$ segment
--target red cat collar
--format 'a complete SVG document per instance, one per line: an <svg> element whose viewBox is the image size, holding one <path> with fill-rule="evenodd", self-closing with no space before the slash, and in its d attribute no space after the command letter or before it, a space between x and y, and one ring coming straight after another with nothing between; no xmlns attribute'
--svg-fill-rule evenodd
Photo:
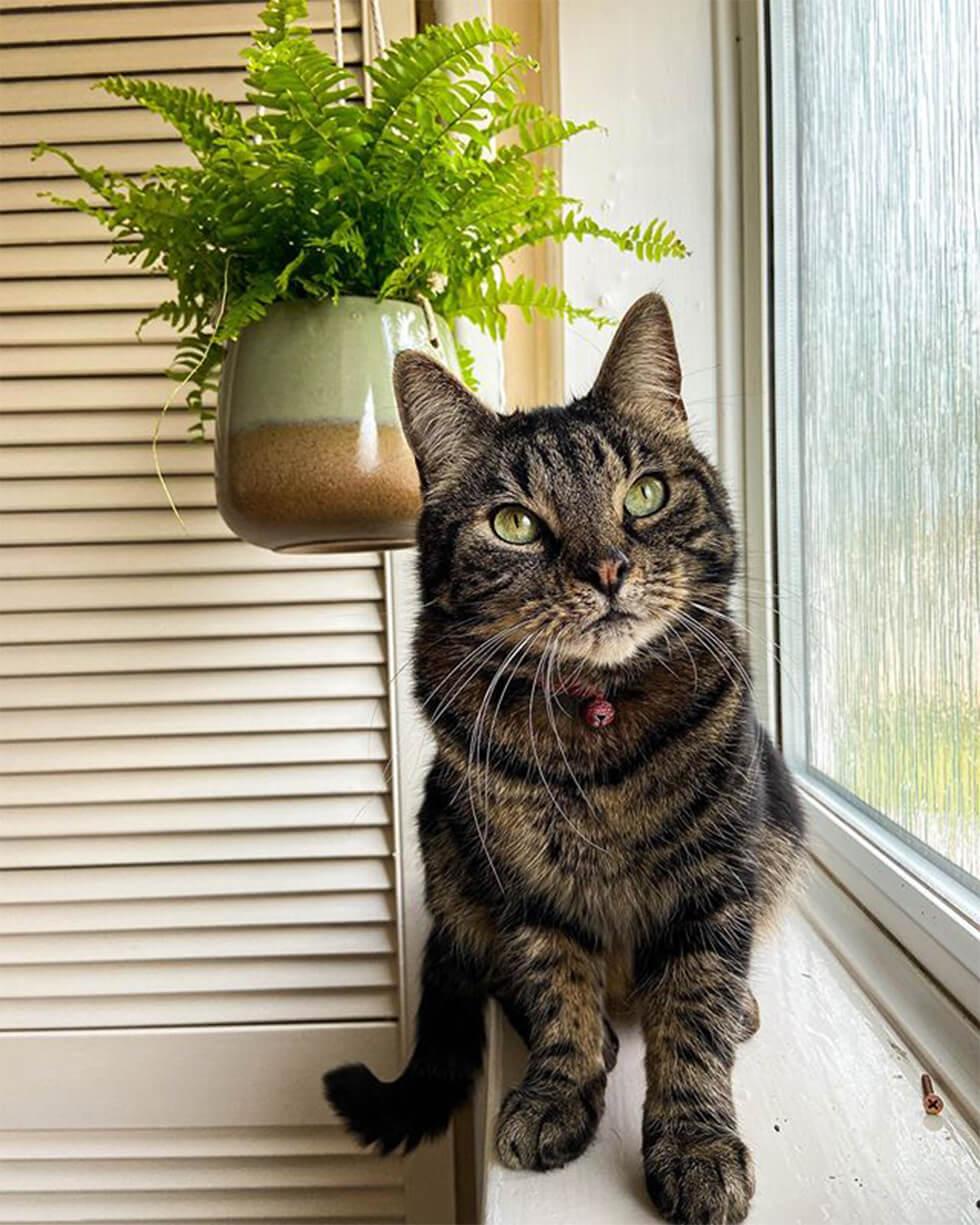
<svg viewBox="0 0 980 1225"><path fill-rule="evenodd" d="M615 718L615 708L612 702L600 691L575 683L564 685L553 691L558 696L567 695L580 701L579 715L586 725L596 730L600 730L612 724Z"/></svg>

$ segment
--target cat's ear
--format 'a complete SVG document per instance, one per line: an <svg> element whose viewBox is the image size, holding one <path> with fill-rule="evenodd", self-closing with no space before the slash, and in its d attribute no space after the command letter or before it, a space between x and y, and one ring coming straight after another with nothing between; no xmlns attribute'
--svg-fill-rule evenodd
<svg viewBox="0 0 980 1225"><path fill-rule="evenodd" d="M458 379L436 360L419 351L406 349L396 356L394 364L394 386L402 427L415 456L423 488L429 488L455 469L479 461L491 439L497 423L496 415L486 406Z"/></svg>
<svg viewBox="0 0 980 1225"><path fill-rule="evenodd" d="M659 294L649 293L634 303L621 321L603 363L591 395L600 405L650 419L654 417L683 426L687 416L681 398L681 371L670 315L665 301Z"/></svg>

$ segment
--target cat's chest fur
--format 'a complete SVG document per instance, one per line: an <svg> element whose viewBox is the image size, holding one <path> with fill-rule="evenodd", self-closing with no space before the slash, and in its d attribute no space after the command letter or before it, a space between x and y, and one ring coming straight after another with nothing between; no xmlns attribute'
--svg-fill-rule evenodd
<svg viewBox="0 0 980 1225"><path fill-rule="evenodd" d="M685 898L700 889L706 872L723 870L734 846L745 845L747 807L739 780L751 775L750 718L740 676L710 658L687 670L675 659L673 669L650 667L637 682L610 694L615 714L610 727L589 727L579 700L546 689L531 676L517 676L503 693L492 691L491 678L479 674L454 685L453 661L433 650L422 657L418 681L438 743L440 791L431 822L448 830L441 879L459 880L466 895L500 914L543 908L555 918L575 924L607 943L665 923Z"/></svg>
<svg viewBox="0 0 980 1225"><path fill-rule="evenodd" d="M593 931L609 934L629 931L668 912L676 896L676 879L658 870L658 856L646 843L650 832L669 822L675 811L670 807L654 811L640 779L631 779L612 788L586 789L525 788L498 792L486 812L485 838L488 855L498 860L529 895L547 898L550 905Z"/></svg>
<svg viewBox="0 0 980 1225"><path fill-rule="evenodd" d="M481 822L483 849L488 859L530 896L544 897L563 914L599 933L628 932L665 918L687 886L698 859L686 849L703 834L706 822L717 816L712 771L706 767L736 715L736 705L711 689L702 705L677 709L644 695L618 704L616 725L598 730L584 725L572 703L557 711L552 703L516 703L499 721L485 767L474 775L472 753L465 760L458 744L451 741L444 746L460 772L470 771L466 800Z"/></svg>

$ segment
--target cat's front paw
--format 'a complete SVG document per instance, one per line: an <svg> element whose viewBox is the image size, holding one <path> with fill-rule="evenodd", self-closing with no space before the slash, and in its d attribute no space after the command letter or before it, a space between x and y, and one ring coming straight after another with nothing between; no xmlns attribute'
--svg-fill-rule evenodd
<svg viewBox="0 0 980 1225"><path fill-rule="evenodd" d="M588 1146L596 1132L601 1114L605 1076L583 1087L560 1085L518 1086L506 1096L498 1116L496 1142L499 1159L508 1168L543 1171L561 1167L580 1155Z"/></svg>
<svg viewBox="0 0 980 1225"><path fill-rule="evenodd" d="M746 1218L755 1187L752 1155L734 1131L708 1136L662 1130L651 1142L644 1145L644 1169L648 1193L655 1206L667 1221L682 1225L736 1225Z"/></svg>

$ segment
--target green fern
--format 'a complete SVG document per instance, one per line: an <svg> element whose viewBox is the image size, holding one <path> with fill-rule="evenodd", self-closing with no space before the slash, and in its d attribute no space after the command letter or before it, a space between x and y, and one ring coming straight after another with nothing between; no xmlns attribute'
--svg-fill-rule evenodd
<svg viewBox="0 0 980 1225"><path fill-rule="evenodd" d="M244 58L248 114L200 89L117 76L99 83L107 93L157 114L172 126L196 159L194 167L158 166L137 177L83 165L71 153L41 144L34 153L59 155L90 192L88 197L51 196L58 205L92 215L112 234L114 255L166 274L174 284L172 296L143 319L165 319L182 337L169 375L188 384L187 404L198 418L191 432L200 437L211 414L204 399L216 386L225 347L279 301L335 300L344 293L416 301L424 295L447 319L467 318L496 338L505 334L509 305L524 315L610 322L555 288L501 272L504 257L541 241L602 240L642 261L684 257L687 249L666 222L656 219L619 230L602 225L565 194L538 156L597 126L563 119L524 97L523 81L538 65L518 51L514 32L476 20L427 30L390 46L369 68L371 106L358 105L358 79L319 47L306 23L306 0L267 0ZM472 356L460 349L461 370L473 382Z"/></svg>
<svg viewBox="0 0 980 1225"><path fill-rule="evenodd" d="M610 325L612 320L584 307L576 307L562 290L554 286L540 284L527 276L519 275L512 282L498 271L494 274L480 278L474 278L463 286L453 300L454 312L469 319L493 338L501 339L506 333L506 316L502 308L509 305L519 308L526 321L531 322L537 313L547 318L584 319L599 326Z"/></svg>
<svg viewBox="0 0 980 1225"><path fill-rule="evenodd" d="M133 102L162 117L176 129L186 146L198 155L206 153L223 133L240 128L244 135L244 125L238 110L233 104L220 101L205 90L177 87L163 83L119 76L113 76L98 82L97 86L114 97Z"/></svg>

